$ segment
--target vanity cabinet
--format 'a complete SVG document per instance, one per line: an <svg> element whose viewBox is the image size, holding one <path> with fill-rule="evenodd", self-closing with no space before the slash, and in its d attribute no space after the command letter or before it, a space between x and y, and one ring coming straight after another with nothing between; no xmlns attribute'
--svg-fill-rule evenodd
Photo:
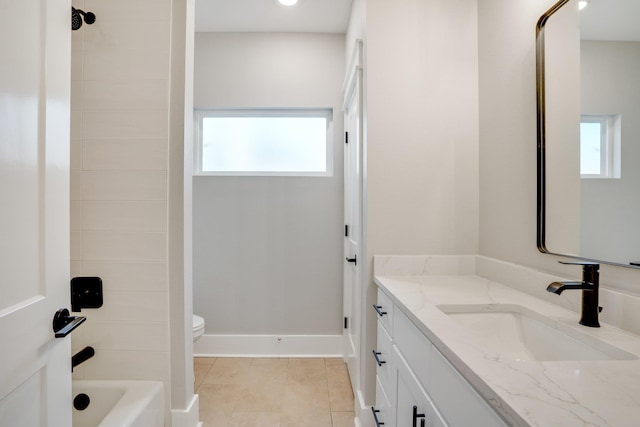
<svg viewBox="0 0 640 427"><path fill-rule="evenodd" d="M379 427L507 427L503 420L432 344L429 340L393 302L383 291L378 289L378 302L375 307L378 319L377 329L377 347L371 352L377 363L376 382L376 405L372 408Z"/></svg>

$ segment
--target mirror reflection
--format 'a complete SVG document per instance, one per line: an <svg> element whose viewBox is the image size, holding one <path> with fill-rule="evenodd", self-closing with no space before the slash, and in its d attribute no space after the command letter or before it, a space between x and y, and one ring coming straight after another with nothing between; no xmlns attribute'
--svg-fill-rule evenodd
<svg viewBox="0 0 640 427"><path fill-rule="evenodd" d="M630 266L640 263L640 230L637 219L640 212L640 83L640 25L635 21L640 14L640 3L636 0L570 0L550 17L545 28L544 52L545 56L544 76L546 84L545 122L546 178L544 235L548 252L581 257Z"/></svg>

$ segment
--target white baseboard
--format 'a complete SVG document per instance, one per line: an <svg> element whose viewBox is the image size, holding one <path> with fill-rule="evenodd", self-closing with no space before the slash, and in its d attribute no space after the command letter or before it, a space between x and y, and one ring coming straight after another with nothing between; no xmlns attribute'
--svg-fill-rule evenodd
<svg viewBox="0 0 640 427"><path fill-rule="evenodd" d="M356 411L355 418L355 427L375 427L375 421L373 418L370 407L365 405L363 396L359 389L358 391L357 389L355 397L355 407Z"/></svg>
<svg viewBox="0 0 640 427"><path fill-rule="evenodd" d="M171 410L172 427L200 427L203 425L199 420L199 397L196 393L192 399L187 408L183 410Z"/></svg>
<svg viewBox="0 0 640 427"><path fill-rule="evenodd" d="M342 357L343 335L210 335L204 334L194 345L194 356L199 357Z"/></svg>

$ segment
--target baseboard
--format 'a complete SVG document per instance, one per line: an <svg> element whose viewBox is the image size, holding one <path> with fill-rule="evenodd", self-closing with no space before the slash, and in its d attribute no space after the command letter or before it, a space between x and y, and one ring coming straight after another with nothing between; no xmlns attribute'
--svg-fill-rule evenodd
<svg viewBox="0 0 640 427"><path fill-rule="evenodd" d="M204 334L194 345L194 356L199 357L342 357L343 335L210 335Z"/></svg>
<svg viewBox="0 0 640 427"><path fill-rule="evenodd" d="M355 427L376 427L375 421L372 416L370 406L366 406L364 403L364 398L359 390L357 390L355 396L355 408L356 410L354 423Z"/></svg>
<svg viewBox="0 0 640 427"><path fill-rule="evenodd" d="M195 394L192 399L187 408L183 410L171 410L172 427L200 427L203 425L199 420L199 396Z"/></svg>

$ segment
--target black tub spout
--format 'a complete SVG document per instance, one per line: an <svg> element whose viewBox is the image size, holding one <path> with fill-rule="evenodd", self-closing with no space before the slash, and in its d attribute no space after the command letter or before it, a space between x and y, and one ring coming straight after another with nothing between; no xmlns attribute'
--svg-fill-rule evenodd
<svg viewBox="0 0 640 427"><path fill-rule="evenodd" d="M72 371L77 366L89 359L95 355L95 351L92 346L87 346L74 355L72 357Z"/></svg>

